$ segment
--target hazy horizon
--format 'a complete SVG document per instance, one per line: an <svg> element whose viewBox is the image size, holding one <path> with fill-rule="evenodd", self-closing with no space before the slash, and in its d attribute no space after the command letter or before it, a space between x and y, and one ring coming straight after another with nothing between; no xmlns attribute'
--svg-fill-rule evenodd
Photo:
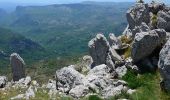
<svg viewBox="0 0 170 100"><path fill-rule="evenodd" d="M29 6L33 5L31 6L36 6L36 5L38 6L43 5L58 4L64 4L75 3L79 3L85 1L89 1L104 2L134 2L137 0L0 0L0 8L4 9L5 10L10 12L11 11L15 10L16 6ZM166 4L170 4L170 0L157 0L155 1L160 1L165 3ZM151 0L143 0L146 2L151 2Z"/></svg>

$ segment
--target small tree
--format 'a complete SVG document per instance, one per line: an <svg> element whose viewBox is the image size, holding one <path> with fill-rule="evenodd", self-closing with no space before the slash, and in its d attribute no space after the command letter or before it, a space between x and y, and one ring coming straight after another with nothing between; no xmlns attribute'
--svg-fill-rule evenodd
<svg viewBox="0 0 170 100"><path fill-rule="evenodd" d="M142 0L137 0L138 3L144 3L144 1Z"/></svg>

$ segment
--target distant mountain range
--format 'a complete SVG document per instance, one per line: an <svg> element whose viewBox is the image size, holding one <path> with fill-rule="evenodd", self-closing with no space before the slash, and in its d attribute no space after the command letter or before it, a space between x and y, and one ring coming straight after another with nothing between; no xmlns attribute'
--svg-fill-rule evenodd
<svg viewBox="0 0 170 100"><path fill-rule="evenodd" d="M0 26L9 29L22 35L34 41L38 44L43 46L46 50L49 53L54 56L68 56L81 54L87 52L87 44L90 39L97 33L101 32L105 34L114 33L119 36L127 25L125 14L127 10L133 3L115 3L109 2L111 3L87 2L82 2L84 3L68 4L59 4L44 6L17 6L16 10L14 12L6 14L0 13L1 15L0 16L6 16L4 17L0 17Z"/></svg>
<svg viewBox="0 0 170 100"><path fill-rule="evenodd" d="M41 56L44 55L45 51L45 50L42 46L35 42L29 39L28 39L21 35L11 31L7 29L1 28L0 29L0 61L3 60L9 60L9 57L11 53L15 52L21 54L24 58L29 59L26 61L31 60L37 60L43 57Z"/></svg>

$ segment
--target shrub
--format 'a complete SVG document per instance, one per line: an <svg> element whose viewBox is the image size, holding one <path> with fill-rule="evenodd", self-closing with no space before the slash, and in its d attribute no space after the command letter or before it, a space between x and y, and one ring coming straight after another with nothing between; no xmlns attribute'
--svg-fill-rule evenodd
<svg viewBox="0 0 170 100"><path fill-rule="evenodd" d="M120 42L127 44L131 44L132 43L132 39L124 35L122 36L121 36L120 40L122 41Z"/></svg>
<svg viewBox="0 0 170 100"><path fill-rule="evenodd" d="M137 3L144 3L144 1L142 0L137 0Z"/></svg>
<svg viewBox="0 0 170 100"><path fill-rule="evenodd" d="M142 86L143 83L142 82L138 77L132 70L127 70L129 71L125 74L127 75L125 75L121 78L127 82L129 87L133 89L135 89L141 86Z"/></svg>
<svg viewBox="0 0 170 100"><path fill-rule="evenodd" d="M155 14L153 14L151 18L151 24L155 29L157 25L157 15Z"/></svg>

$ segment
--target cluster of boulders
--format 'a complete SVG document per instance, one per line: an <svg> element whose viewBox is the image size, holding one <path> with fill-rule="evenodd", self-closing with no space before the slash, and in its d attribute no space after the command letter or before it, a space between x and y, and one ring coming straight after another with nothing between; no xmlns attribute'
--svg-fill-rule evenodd
<svg viewBox="0 0 170 100"><path fill-rule="evenodd" d="M170 78L168 78L170 74L169 61L170 63L169 56L169 48L170 22L170 7L166 6L165 4L161 3L152 2L151 4L140 3L136 3L135 6L128 10L127 15L127 20L129 25L128 25L123 34L128 37L130 37L133 41L131 45L132 45L131 55L133 62L133 64L136 64L139 68L140 70L147 71L155 71L158 67L161 74L162 79L161 83L161 87L165 90L170 90Z"/></svg>
<svg viewBox="0 0 170 100"><path fill-rule="evenodd" d="M55 76L56 80L49 80L48 84L44 85L41 87L39 85L36 81L31 81L31 77L27 76L26 78L25 70L24 66L25 66L24 60L16 53L11 54L10 58L12 69L13 81L9 83L5 76L0 76L0 88L7 88L11 87L18 88L27 88L27 90L24 94L20 94L15 97L10 98L13 99L28 99L31 97L35 97L35 93L37 90L37 88L41 88L49 89L49 94L51 98L55 95L58 94L70 95L75 98L80 98L88 95L92 93L98 94L105 98L118 95L124 92L131 94L136 90L129 89L126 82L120 79L127 73L128 68L138 73L149 71L154 71L159 68L161 75L162 79L161 84L161 88L165 90L170 90L170 41L169 37L170 33L170 8L169 8L163 4L153 2L150 4L140 3L136 3L134 7L130 8L127 12L127 17L128 25L124 32L122 36L116 37L113 33L109 34L108 40L102 33L98 34L88 43L89 51L89 56L83 56L83 65L88 69L85 75L77 70L77 66L73 65L57 70ZM129 53L131 55L126 55Z"/></svg>

